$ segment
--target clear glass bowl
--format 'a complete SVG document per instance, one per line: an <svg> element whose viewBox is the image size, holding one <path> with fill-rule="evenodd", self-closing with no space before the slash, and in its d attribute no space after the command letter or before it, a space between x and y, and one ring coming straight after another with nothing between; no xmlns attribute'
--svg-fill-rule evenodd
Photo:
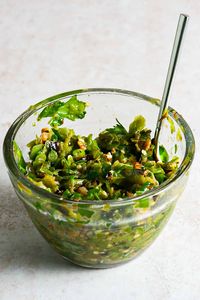
<svg viewBox="0 0 200 300"><path fill-rule="evenodd" d="M38 113L47 105L52 102L60 99L65 100L76 94L80 100L89 102L86 117L78 121L65 121L64 126L75 129L75 132L86 135L90 133L97 134L104 129L113 126L116 122L116 118L126 127L136 115L141 114L147 119L147 127L154 131L159 108L159 100L134 92L115 89L86 89L68 92L51 97L32 106L16 119L8 131L4 143L4 156L10 178L17 195L26 208L31 219L41 234L58 253L71 262L85 267L102 268L111 267L131 260L147 248L157 237L169 218L174 208L176 201L183 191L188 177L188 173L194 156L195 146L194 138L190 128L183 118L173 109L169 107L169 115L171 119L171 126L166 120L162 130L160 141L167 149L171 157L176 153L182 161L174 178L163 183L157 188L137 197L120 200L100 201L86 201L74 202L48 192L32 184L18 169L13 153L13 141L15 140L22 150L24 157L28 159L26 144L35 137L42 127L47 126L48 118L36 123Z"/></svg>

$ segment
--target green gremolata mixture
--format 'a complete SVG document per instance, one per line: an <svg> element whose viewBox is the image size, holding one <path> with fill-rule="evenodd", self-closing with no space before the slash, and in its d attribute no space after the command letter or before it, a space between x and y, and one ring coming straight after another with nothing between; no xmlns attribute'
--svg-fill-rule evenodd
<svg viewBox="0 0 200 300"><path fill-rule="evenodd" d="M174 207L173 202L164 209L154 209L159 201L159 195L149 197L145 196L139 199L123 205L123 200L128 197L133 198L157 187L166 180L174 176L178 167L179 161L178 156L170 160L164 147L160 145L160 161L154 160L154 146L151 136L151 130L145 127L145 120L143 116L137 116L126 129L116 118L116 124L111 128L107 128L94 137L91 132L86 136L80 135L72 129L61 126L66 118L73 121L84 118L86 111L86 103L78 100L76 95L66 102L57 101L44 108L38 116L38 121L43 118L49 118L49 126L41 129L35 139L28 144L29 152L29 161L25 162L21 150L14 141L14 152L16 161L21 172L34 184L39 187L59 196L54 202L47 197L39 196L28 190L22 185L21 192L27 200L25 205L34 223L46 240L63 256L71 261L84 266L104 267L108 265L114 265L131 259L147 247L158 234L166 222ZM91 201L99 201L100 205L83 203L85 199ZM119 201L119 205L110 205L113 199Z"/></svg>
<svg viewBox="0 0 200 300"><path fill-rule="evenodd" d="M29 162L24 162L21 152L15 144L15 154L20 168L29 180L38 186L48 191L62 196L67 199L78 201L83 199L92 200L103 200L120 199L140 195L147 191L157 187L164 181L173 176L178 167L179 159L175 156L170 162L167 152L163 146L160 146L160 153L161 161L155 161L154 156L154 144L152 143L151 130L145 127L145 120L143 116L138 116L130 123L129 128L125 128L116 118L116 123L112 128L108 128L101 132L96 138L91 134L84 136L75 133L73 129L61 127L65 118L75 121L78 118L83 119L86 113L86 103L78 100L76 96L74 96L66 102L57 101L43 109L39 115L38 120L48 117L50 118L49 127L41 129L41 133L32 141L28 144L29 150Z"/></svg>

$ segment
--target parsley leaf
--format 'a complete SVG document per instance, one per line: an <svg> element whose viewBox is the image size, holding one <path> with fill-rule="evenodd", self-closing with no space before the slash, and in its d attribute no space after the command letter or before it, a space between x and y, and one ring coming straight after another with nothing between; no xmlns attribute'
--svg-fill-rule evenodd
<svg viewBox="0 0 200 300"><path fill-rule="evenodd" d="M50 104L42 110L38 117L38 121L42 119L42 118L51 117L49 124L53 127L59 126L63 124L64 118L66 118L73 121L79 118L80 119L84 118L84 117L86 113L85 109L86 107L86 103L82 101L78 100L76 95L74 95L65 103L61 101L57 101L51 104Z"/></svg>

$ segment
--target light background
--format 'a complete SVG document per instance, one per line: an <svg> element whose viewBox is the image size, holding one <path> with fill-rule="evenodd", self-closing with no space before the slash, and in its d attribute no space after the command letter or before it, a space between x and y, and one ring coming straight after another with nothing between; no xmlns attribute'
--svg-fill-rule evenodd
<svg viewBox="0 0 200 300"><path fill-rule="evenodd" d="M103 270L90 270L79 268L65 262L54 253L33 226L21 203L17 200L6 173L1 151L0 162L0 299L31 300L39 299L102 300L114 299L165 300L196 300L200 299L200 172L199 168L200 160L199 148L200 144L199 124L200 120L200 102L199 98L200 74L200 2L196 0L146 0L114 0L81 0L42 0L0 0L0 134L0 143L2 144L5 133L15 118L31 104L49 96L68 90L89 87L114 87L137 91L156 97L161 97L168 64L179 13L184 12L191 16L170 102L188 121L195 134L197 146L196 156L187 188L168 224L158 239L142 256L127 264L113 269Z"/></svg>

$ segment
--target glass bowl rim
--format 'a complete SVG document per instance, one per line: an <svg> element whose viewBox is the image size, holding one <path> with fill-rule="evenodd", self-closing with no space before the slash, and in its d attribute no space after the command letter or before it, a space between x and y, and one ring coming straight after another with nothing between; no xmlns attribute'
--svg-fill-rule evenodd
<svg viewBox="0 0 200 300"><path fill-rule="evenodd" d="M4 139L3 148L4 159L8 169L15 178L27 188L51 200L62 201L72 204L76 203L101 206L108 203L112 206L129 204L144 198L157 195L167 190L181 177L188 171L194 159L195 147L195 142L193 134L189 126L182 116L175 110L169 106L168 109L169 116L182 128L186 143L186 149L184 158L174 177L165 181L156 188L146 192L141 195L133 197L129 197L112 200L113 199L101 200L83 200L76 202L73 201L47 191L35 185L24 176L20 171L15 160L13 150L13 144L17 131L21 126L30 116L49 103L70 96L88 93L109 94L120 94L136 98L139 100L144 100L159 107L160 103L160 100L137 92L115 88L88 88L86 89L82 89L65 92L49 97L31 106L20 115L12 124L8 130Z"/></svg>

